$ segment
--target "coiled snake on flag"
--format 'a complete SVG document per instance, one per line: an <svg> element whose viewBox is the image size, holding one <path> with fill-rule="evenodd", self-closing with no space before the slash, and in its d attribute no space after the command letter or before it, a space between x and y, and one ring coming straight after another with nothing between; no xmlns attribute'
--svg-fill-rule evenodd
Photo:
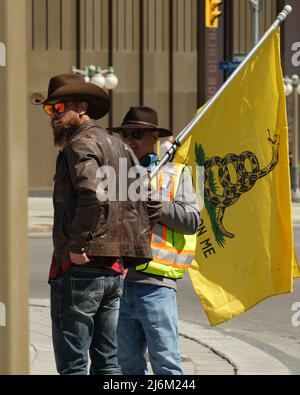
<svg viewBox="0 0 300 395"><path fill-rule="evenodd" d="M216 216L218 229L223 235L229 238L234 238L234 235L226 230L223 224L223 219L226 208L236 203L243 194L251 190L255 185L257 181L270 173L276 166L279 160L279 154L280 136L276 134L272 140L269 130L269 135L268 142L270 143L272 150L272 160L265 168L261 169L260 168L259 162L255 154L249 151L245 151L239 156L232 153L226 155L223 159L217 156L207 160L204 165L205 169L205 178L204 189L205 197L212 205L216 207ZM212 190L209 179L209 174L216 165L218 168L218 177L224 193L221 195ZM230 174L228 167L229 164L233 165L236 172L237 179L235 184L231 181ZM251 168L250 173L245 167L246 160L250 164Z"/></svg>

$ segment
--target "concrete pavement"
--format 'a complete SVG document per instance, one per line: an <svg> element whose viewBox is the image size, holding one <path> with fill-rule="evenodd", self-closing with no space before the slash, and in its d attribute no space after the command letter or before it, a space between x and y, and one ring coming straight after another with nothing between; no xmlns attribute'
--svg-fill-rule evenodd
<svg viewBox="0 0 300 395"><path fill-rule="evenodd" d="M51 328L49 300L40 300L30 299L30 373L33 375L56 375L56 371L51 336ZM182 364L185 374L189 375L220 374L233 375L235 372L235 366L224 357L215 352L216 351L203 344L200 344L185 336L186 330L185 324L181 322L180 329L183 333L180 337L181 353ZM149 371L151 371L150 363L149 365ZM202 337L200 332L197 334Z"/></svg>
<svg viewBox="0 0 300 395"><path fill-rule="evenodd" d="M243 333L239 336L212 328L207 328L180 321L180 341L183 367L186 375L208 375L212 374L229 375L235 375L252 374L256 375L267 374L292 374L285 365L275 356L262 351L259 346L259 342L252 344L244 340ZM30 373L34 375L49 374L56 374L54 358L52 347L49 299L30 299ZM28 198L29 220L29 232L31 236L50 233L52 226L52 200L48 198ZM293 216L296 226L300 225L300 204L294 204L293 209ZM300 351L291 349L291 344L287 342L281 346L289 352L289 356ZM275 344L278 339L271 339L269 335L265 341L270 344Z"/></svg>

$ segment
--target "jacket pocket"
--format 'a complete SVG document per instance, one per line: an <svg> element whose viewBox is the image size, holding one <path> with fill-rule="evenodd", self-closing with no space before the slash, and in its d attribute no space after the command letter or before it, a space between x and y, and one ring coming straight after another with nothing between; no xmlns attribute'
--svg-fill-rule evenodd
<svg viewBox="0 0 300 395"><path fill-rule="evenodd" d="M66 248L66 247L68 240L70 228L70 219L68 214L68 210L64 204L62 203L58 203L60 204L55 204L55 212L53 232L53 241L55 249L61 250Z"/></svg>
<svg viewBox="0 0 300 395"><path fill-rule="evenodd" d="M100 207L100 211L98 216L97 218L97 222L95 230L91 233L93 241L94 240L96 240L100 238L106 238L108 235L109 224L110 206L109 204L102 204Z"/></svg>
<svg viewBox="0 0 300 395"><path fill-rule="evenodd" d="M54 181L54 188L53 199L55 203L58 203L71 200L75 195L76 194L74 189L71 183L71 181L68 175L67 168L64 167L59 169L55 175L53 179Z"/></svg>

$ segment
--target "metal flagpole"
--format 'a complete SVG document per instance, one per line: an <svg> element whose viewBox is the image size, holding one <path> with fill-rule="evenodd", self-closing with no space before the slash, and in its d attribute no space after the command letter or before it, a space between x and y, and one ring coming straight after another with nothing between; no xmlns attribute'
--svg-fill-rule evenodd
<svg viewBox="0 0 300 395"><path fill-rule="evenodd" d="M216 93L209 101L200 113L196 115L194 119L182 130L175 140L174 144L172 146L166 153L159 163L152 172L150 176L152 178L156 176L160 169L163 165L170 161L177 149L188 136L197 123L201 120L206 113L232 82L239 72L249 60L250 60L260 47L267 39L278 27L287 17L292 11L292 7L290 5L286 5L283 9L278 15L274 22L257 44L250 52L244 60Z"/></svg>

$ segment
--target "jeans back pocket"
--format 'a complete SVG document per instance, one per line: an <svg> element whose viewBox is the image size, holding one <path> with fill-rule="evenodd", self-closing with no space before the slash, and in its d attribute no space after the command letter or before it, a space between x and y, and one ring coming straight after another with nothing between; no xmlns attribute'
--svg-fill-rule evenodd
<svg viewBox="0 0 300 395"><path fill-rule="evenodd" d="M71 282L72 300L73 308L78 311L88 314L96 314L103 297L104 291L104 277L90 278L71 278Z"/></svg>

